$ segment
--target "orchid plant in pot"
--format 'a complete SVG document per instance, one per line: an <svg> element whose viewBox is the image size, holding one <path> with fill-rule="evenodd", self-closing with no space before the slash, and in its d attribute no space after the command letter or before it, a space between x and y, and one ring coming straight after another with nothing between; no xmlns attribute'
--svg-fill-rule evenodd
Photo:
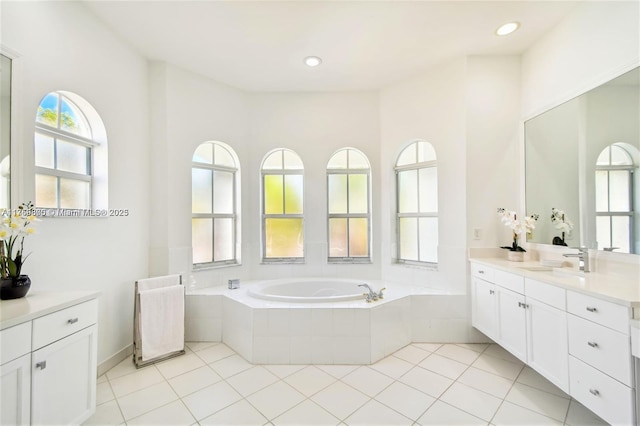
<svg viewBox="0 0 640 426"><path fill-rule="evenodd" d="M31 281L28 275L22 275L22 267L24 263L29 256L24 254L24 239L35 232L32 223L37 220L33 214L33 204L30 202L21 204L16 211L12 213L6 210L2 211L0 226L0 299L4 300L19 298L25 296L30 287Z"/></svg>
<svg viewBox="0 0 640 426"><path fill-rule="evenodd" d="M540 215L534 214L518 220L516 212L507 210L503 208L498 208L498 214L502 223L512 230L513 243L509 246L502 246L501 248L509 250L508 257L509 260L518 261L523 261L524 257L523 255L526 250L519 245L519 239L521 235L530 234L534 228Z"/></svg>
<svg viewBox="0 0 640 426"><path fill-rule="evenodd" d="M565 234L569 236L572 230L573 230L574 226L573 222L568 218L563 210L552 208L551 221L555 228L561 232L561 237L559 236L554 237L552 241L553 245L567 246L565 239Z"/></svg>

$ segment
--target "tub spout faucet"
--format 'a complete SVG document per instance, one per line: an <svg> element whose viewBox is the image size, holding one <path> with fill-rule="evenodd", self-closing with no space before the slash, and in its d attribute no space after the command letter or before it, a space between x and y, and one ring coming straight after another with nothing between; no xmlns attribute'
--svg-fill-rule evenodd
<svg viewBox="0 0 640 426"><path fill-rule="evenodd" d="M579 259L579 267L580 271L586 272L590 272L589 254L587 246L578 248L578 253L566 253L562 255L565 257L574 257Z"/></svg>
<svg viewBox="0 0 640 426"><path fill-rule="evenodd" d="M359 284L358 286L362 287L366 287L368 289L368 293L365 293L366 297L367 295L366 301L369 302L377 300L379 296L372 289L368 284L364 283L365 284Z"/></svg>

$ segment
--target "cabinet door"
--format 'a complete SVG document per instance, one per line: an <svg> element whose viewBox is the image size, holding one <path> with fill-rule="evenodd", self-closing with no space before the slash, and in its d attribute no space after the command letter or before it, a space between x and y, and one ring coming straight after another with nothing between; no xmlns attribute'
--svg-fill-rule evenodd
<svg viewBox="0 0 640 426"><path fill-rule="evenodd" d="M97 326L93 325L42 348L32 353L32 385L31 418L33 424L80 424L95 412L97 361L96 351L97 345Z"/></svg>
<svg viewBox="0 0 640 426"><path fill-rule="evenodd" d="M473 285L472 320L472 325L489 337L495 339L497 332L496 309L496 299L495 290L496 286L483 280L474 277L472 280Z"/></svg>
<svg viewBox="0 0 640 426"><path fill-rule="evenodd" d="M498 328L497 342L503 347L525 363L527 362L526 316L525 307L525 299L523 295L503 288L498 287L497 294Z"/></svg>
<svg viewBox="0 0 640 426"><path fill-rule="evenodd" d="M565 392L569 393L569 368L567 316L566 312L532 299L527 299L528 306L527 311L528 361L529 365L558 387Z"/></svg>
<svg viewBox="0 0 640 426"><path fill-rule="evenodd" d="M21 357L0 366L0 424L5 425L26 425L30 424L30 380L31 354L26 354Z"/></svg>

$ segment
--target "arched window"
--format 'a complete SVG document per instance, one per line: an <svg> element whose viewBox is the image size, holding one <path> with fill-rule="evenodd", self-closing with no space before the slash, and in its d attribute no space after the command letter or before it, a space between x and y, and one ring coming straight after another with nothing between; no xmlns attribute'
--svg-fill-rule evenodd
<svg viewBox="0 0 640 426"><path fill-rule="evenodd" d="M397 259L399 263L434 264L438 263L438 185L436 155L433 147L430 143L423 141L416 141L407 146L399 155L395 166L397 203Z"/></svg>
<svg viewBox="0 0 640 426"><path fill-rule="evenodd" d="M240 197L240 175L239 162L237 156L231 147L221 142L204 142L197 147L192 158L192 241L193 263L196 268L219 265L236 264L240 263L239 213Z"/></svg>
<svg viewBox="0 0 640 426"><path fill-rule="evenodd" d="M263 161L261 169L262 207L262 256L264 262L284 261L291 262L304 262L304 168L301 158L294 152L287 149L276 149L268 154Z"/></svg>
<svg viewBox="0 0 640 426"><path fill-rule="evenodd" d="M596 236L599 249L612 250L617 252L634 253L633 239L634 233L634 174L636 167L631 150L636 150L632 146L622 143L615 143L605 148L600 154L596 162L595 181L596 216Z"/></svg>
<svg viewBox="0 0 640 426"><path fill-rule="evenodd" d="M351 148L344 148L333 154L328 163L327 169L328 237L328 261L336 262L370 261L371 204L370 197L370 181L371 171L369 162L366 156L358 150Z"/></svg>
<svg viewBox="0 0 640 426"><path fill-rule="evenodd" d="M34 144L35 162L35 207L63 209L104 209L108 207L108 161L106 132L101 119L93 107L86 100L70 92L58 91L47 94L40 102L36 116Z"/></svg>

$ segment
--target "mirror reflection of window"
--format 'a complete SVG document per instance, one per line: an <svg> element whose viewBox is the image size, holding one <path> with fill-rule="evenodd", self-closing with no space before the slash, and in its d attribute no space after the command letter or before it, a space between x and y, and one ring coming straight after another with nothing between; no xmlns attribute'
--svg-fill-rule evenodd
<svg viewBox="0 0 640 426"><path fill-rule="evenodd" d="M0 209L6 208L10 208L10 198L11 174L10 168L11 112L11 92L12 70L12 61L8 56L0 55Z"/></svg>
<svg viewBox="0 0 640 426"><path fill-rule="evenodd" d="M629 253L635 252L633 244L634 238L634 208L636 200L634 188L634 172L637 167L633 158L638 155L634 147L623 143L614 143L603 150L597 158L595 176L596 213L596 234L599 248L610 251Z"/></svg>

